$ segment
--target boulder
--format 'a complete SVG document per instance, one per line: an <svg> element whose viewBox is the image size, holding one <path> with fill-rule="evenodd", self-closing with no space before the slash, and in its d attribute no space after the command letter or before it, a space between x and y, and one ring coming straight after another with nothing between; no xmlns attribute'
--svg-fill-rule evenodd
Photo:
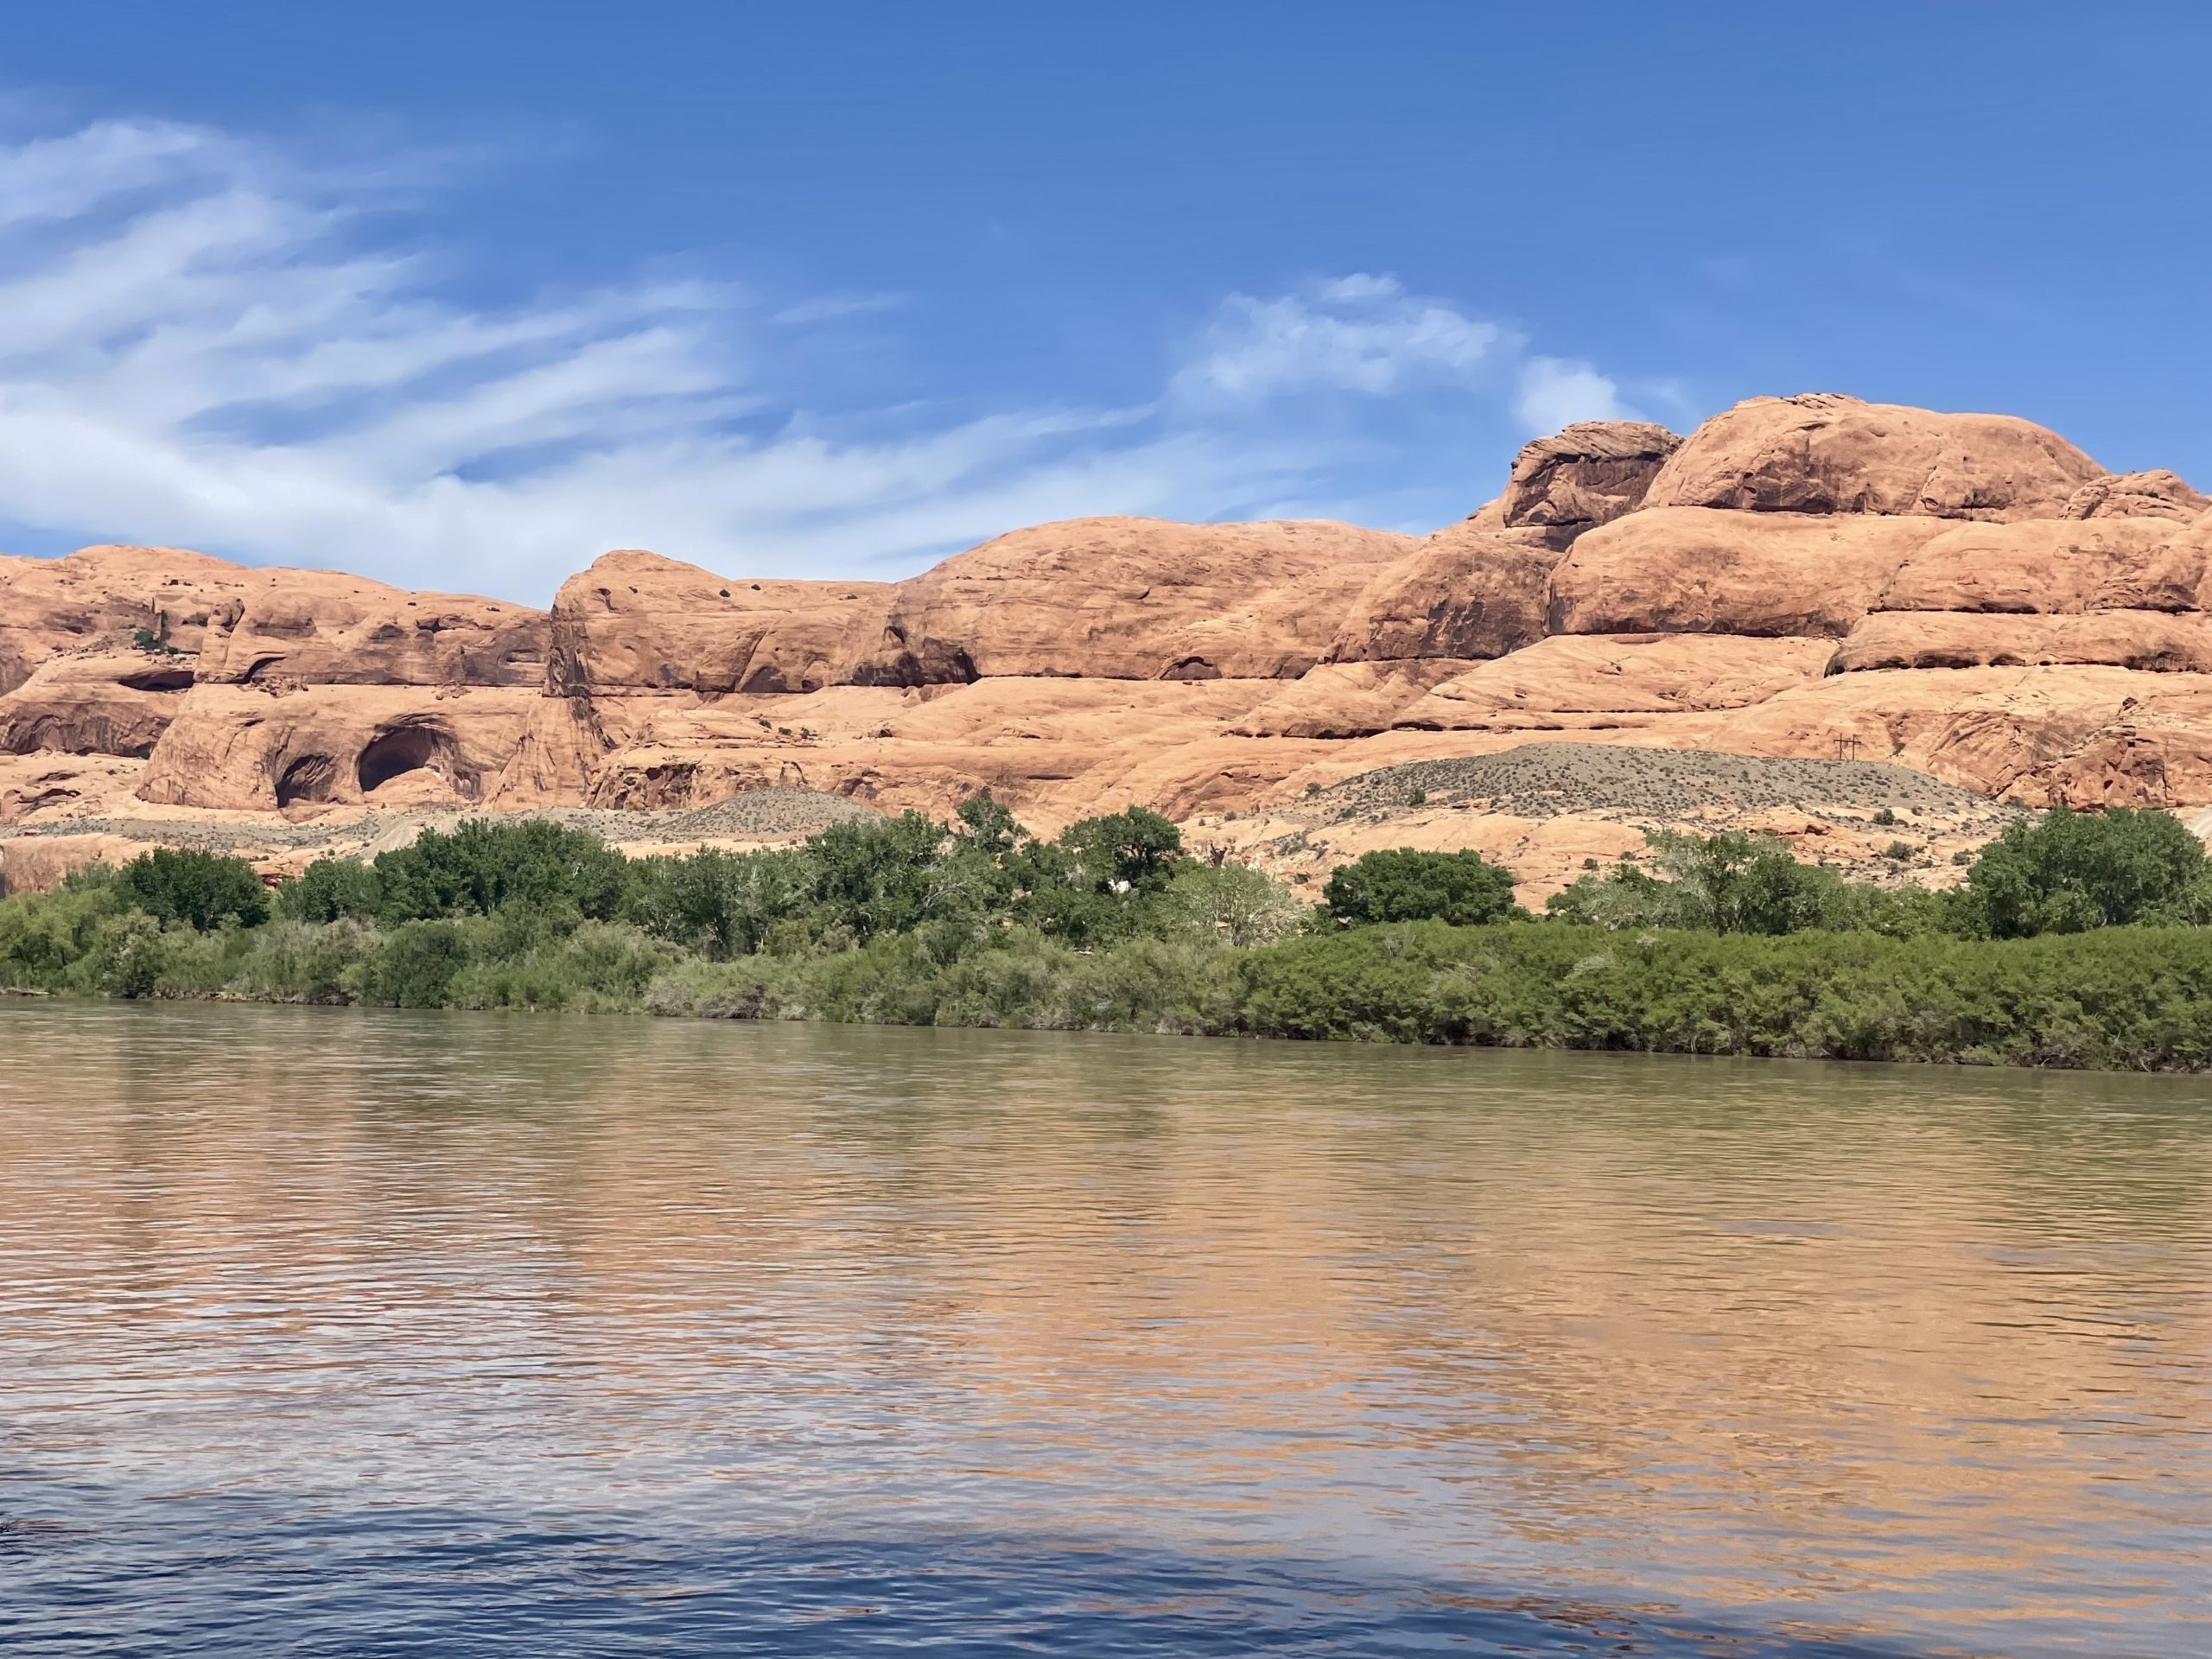
<svg viewBox="0 0 2212 1659"><path fill-rule="evenodd" d="M1551 574L1561 555L1541 538L1522 531L1484 531L1471 520L1437 531L1376 572L1352 600L1329 645L1332 662L1398 661L1433 658L1479 659L1503 655L1544 637Z"/></svg>
<svg viewBox="0 0 2212 1659"><path fill-rule="evenodd" d="M1580 537L1551 575L1548 620L1553 633L1626 633L1656 632L1840 637L1878 601L1909 555L1948 527L1940 520L1910 517L1730 512L1707 507L1648 507Z"/></svg>
<svg viewBox="0 0 2212 1659"><path fill-rule="evenodd" d="M1683 441L1662 426L1642 422L1607 421L1571 424L1557 435L1532 441L1518 452L1500 507L1504 525L1547 531L1561 547L1584 531L1608 523L1638 506L1662 465Z"/></svg>
<svg viewBox="0 0 2212 1659"><path fill-rule="evenodd" d="M857 655L851 677L857 684L901 685L957 683L992 677L1185 679L1296 677L1326 654L1346 609L1371 577L1414 549L1414 537L1323 521L1186 525L1144 518L1069 520L1014 531L948 560L899 585L877 641Z"/></svg>
<svg viewBox="0 0 2212 1659"><path fill-rule="evenodd" d="M1664 463L1643 499L1644 507L1703 507L1754 512L1900 514L1994 521L2059 517L2081 488L2107 475L2087 454L2045 429L2012 416L1942 413L1830 394L1751 398L1700 424Z"/></svg>

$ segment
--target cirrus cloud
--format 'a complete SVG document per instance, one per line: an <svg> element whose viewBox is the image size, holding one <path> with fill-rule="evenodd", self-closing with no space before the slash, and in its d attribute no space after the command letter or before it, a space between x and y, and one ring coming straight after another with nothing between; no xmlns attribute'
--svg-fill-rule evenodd
<svg viewBox="0 0 2212 1659"><path fill-rule="evenodd" d="M1145 512L1196 518L1310 513L1414 528L1465 513L1495 480L1467 475L1472 439L1516 416L1532 428L1620 410L1611 381L1585 363L1530 355L1516 331L1375 273L1334 276L1273 296L1233 295L1162 371L1159 395L1142 404L995 407L975 396L813 407L793 355L853 318L918 323L914 297L843 293L765 297L709 276L638 282L495 308L454 298L451 269L467 248L406 243L390 226L389 207L419 180L318 168L228 133L168 122L113 120L0 146L0 524L36 551L102 538L192 545L240 559L341 567L416 586L467 587L535 600L606 546L643 545L735 573L896 573L1016 524L1088 512Z"/></svg>

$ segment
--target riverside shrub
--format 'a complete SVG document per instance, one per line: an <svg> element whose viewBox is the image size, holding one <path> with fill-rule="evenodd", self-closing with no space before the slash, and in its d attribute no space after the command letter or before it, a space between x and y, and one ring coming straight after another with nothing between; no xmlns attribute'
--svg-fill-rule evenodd
<svg viewBox="0 0 2212 1659"><path fill-rule="evenodd" d="M1510 871L1490 864L1474 851L1440 852L1402 849L1371 851L1332 873L1323 894L1325 909L1339 924L1361 925L1431 919L1471 926L1499 919L1512 912L1514 878Z"/></svg>
<svg viewBox="0 0 2212 1659"><path fill-rule="evenodd" d="M268 920L270 906L267 890L250 864L241 859L190 849L156 849L142 855L120 868L114 879L118 894L127 905L162 923L181 923L199 931L213 929L227 922L251 928Z"/></svg>
<svg viewBox="0 0 2212 1659"><path fill-rule="evenodd" d="M283 885L276 893L276 912L288 919L319 923L335 921L343 918L373 919L382 905L382 887L375 869L357 859L331 857L312 861L298 878Z"/></svg>
<svg viewBox="0 0 2212 1659"><path fill-rule="evenodd" d="M426 829L410 845L379 854L373 861L378 919L387 925L466 914L488 914L515 904L531 906L569 906L585 919L610 919L621 906L629 878L629 861L592 833L538 818L510 823L480 817L462 821L450 834Z"/></svg>
<svg viewBox="0 0 2212 1659"><path fill-rule="evenodd" d="M2060 805L2037 821L2018 820L1981 851L1970 868L1960 904L1965 930L1993 938L2015 938L2158 920L2195 923L2212 919L2212 876L2202 841L2170 813L2117 808L2082 814Z"/></svg>

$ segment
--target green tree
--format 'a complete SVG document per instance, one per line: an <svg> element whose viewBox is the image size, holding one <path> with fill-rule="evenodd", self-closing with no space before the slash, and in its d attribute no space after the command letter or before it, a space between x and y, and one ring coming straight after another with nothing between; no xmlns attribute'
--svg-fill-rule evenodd
<svg viewBox="0 0 2212 1659"><path fill-rule="evenodd" d="M1545 900L1546 912L1557 919L1612 931L1661 927L1696 927L1703 925L1703 917L1691 915L1674 882L1660 880L1637 866L1623 861L1603 874L1585 875Z"/></svg>
<svg viewBox="0 0 2212 1659"><path fill-rule="evenodd" d="M444 1006L456 978L468 964L468 951L461 928L452 920L410 920L384 935L359 969L359 979L365 999L375 1003L402 1007L430 1008Z"/></svg>
<svg viewBox="0 0 2212 1659"><path fill-rule="evenodd" d="M116 878L116 890L126 903L163 923L181 923L202 931L231 921L251 928L266 921L270 914L268 892L250 864L241 859L190 849L156 849L123 865Z"/></svg>
<svg viewBox="0 0 2212 1659"><path fill-rule="evenodd" d="M288 919L319 923L331 922L344 918L371 919L378 912L382 897L381 885L375 869L356 859L332 857L315 860L298 878L278 887L276 900L277 912Z"/></svg>
<svg viewBox="0 0 2212 1659"><path fill-rule="evenodd" d="M1305 922L1311 908L1286 884L1249 865L1225 862L1219 867L1186 860L1170 881L1166 895L1170 912L1202 940L1217 940L1239 949L1265 944L1295 932Z"/></svg>
<svg viewBox="0 0 2212 1659"><path fill-rule="evenodd" d="M2202 842L2179 820L2164 810L2113 808L2101 812L2075 812L2062 804L2036 821L2017 820L1971 864L1958 905L1962 930L1983 937L2008 939L2150 921L2197 922L2212 918L2212 881Z"/></svg>
<svg viewBox="0 0 2212 1659"><path fill-rule="evenodd" d="M1122 812L1077 821L1051 842L1029 841L1003 860L1011 879L1012 914L1053 938L1083 950L1109 944L1160 924L1160 901L1176 869L1182 852L1180 832L1172 822L1148 809L1132 807Z"/></svg>
<svg viewBox="0 0 2212 1659"><path fill-rule="evenodd" d="M385 924L493 912L514 903L537 907L572 906L583 918L610 919L621 906L628 875L628 861L592 833L539 818L509 822L480 818L462 821L450 834L426 829L410 845L378 855L372 868L380 889L378 918Z"/></svg>
<svg viewBox="0 0 2212 1659"><path fill-rule="evenodd" d="M1841 880L1834 873L1800 862L1778 838L1731 831L1702 837L1691 833L1662 830L1649 835L1661 877L1672 884L1681 925L1720 933L1784 934L1822 925Z"/></svg>
<svg viewBox="0 0 2212 1659"><path fill-rule="evenodd" d="M995 861L976 846L957 842L941 825L911 810L897 817L854 818L830 826L809 840L804 849L812 870L812 922L820 936L841 935L845 942L862 943L880 934L916 931L927 924L949 924L955 931L979 924L1001 883Z"/></svg>
<svg viewBox="0 0 2212 1659"><path fill-rule="evenodd" d="M1670 928L1704 932L1779 935L1815 929L1913 935L1941 931L1946 909L1942 897L1913 886L1887 891L1871 883L1847 881L1833 870L1799 862L1779 839L1728 832L1707 837L1664 830L1649 835L1657 875L1625 861L1603 874L1584 876L1546 901L1547 911L1556 918L1607 929Z"/></svg>
<svg viewBox="0 0 2212 1659"><path fill-rule="evenodd" d="M984 789L963 799L955 810L958 823L953 834L996 860L1013 851L1019 843L1028 837L1027 830L1016 820L1011 810Z"/></svg>
<svg viewBox="0 0 2212 1659"><path fill-rule="evenodd" d="M1513 873L1487 862L1475 851L1440 852L1396 849L1372 851L1333 872L1324 891L1324 906L1338 923L1355 925L1434 919L1459 925L1473 925L1501 919L1513 912Z"/></svg>
<svg viewBox="0 0 2212 1659"><path fill-rule="evenodd" d="M1164 887L1183 851L1179 829L1163 816L1147 808L1133 806L1120 812L1082 820L1070 825L1058 840L1084 871L1106 885L1118 884L1141 892L1154 892Z"/></svg>
<svg viewBox="0 0 2212 1659"><path fill-rule="evenodd" d="M814 868L804 849L775 849L741 854L706 847L691 855L642 859L634 865L625 912L648 933L720 960L759 952L775 925L804 914L811 901Z"/></svg>

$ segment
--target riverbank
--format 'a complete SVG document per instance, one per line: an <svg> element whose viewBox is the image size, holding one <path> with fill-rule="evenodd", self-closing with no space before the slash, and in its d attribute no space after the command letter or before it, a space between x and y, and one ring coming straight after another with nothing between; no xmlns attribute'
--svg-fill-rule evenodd
<svg viewBox="0 0 2212 1659"><path fill-rule="evenodd" d="M2170 1071L2212 1070L2212 868L2195 836L2163 814L2056 815L2008 830L1947 893L1858 885L1746 836L1655 836L1650 862L1587 875L1536 918L1511 906L1511 874L1467 853L1376 852L1337 872L1316 907L1257 870L1185 856L1174 826L1141 809L1078 823L1050 842L1029 836L987 797L973 798L954 828L912 816L835 824L791 849L626 858L583 828L474 820L360 862L324 858L270 894L243 861L200 851L161 851L77 874L56 892L0 899L0 987L31 994L999 1027Z"/></svg>
<svg viewBox="0 0 2212 1659"><path fill-rule="evenodd" d="M987 948L938 962L918 935L887 935L837 953L710 961L622 924L589 922L523 938L512 918L482 918L381 929L344 921L205 933L131 926L36 990L85 995L992 1027L2163 1071L2212 1070L2212 932L2193 928L2113 928L2078 935L2002 942L1812 931L1777 938L1656 931L1628 935L1560 921L1457 927L1430 922L1378 925L1243 949L1149 937L1086 951L1015 928Z"/></svg>

